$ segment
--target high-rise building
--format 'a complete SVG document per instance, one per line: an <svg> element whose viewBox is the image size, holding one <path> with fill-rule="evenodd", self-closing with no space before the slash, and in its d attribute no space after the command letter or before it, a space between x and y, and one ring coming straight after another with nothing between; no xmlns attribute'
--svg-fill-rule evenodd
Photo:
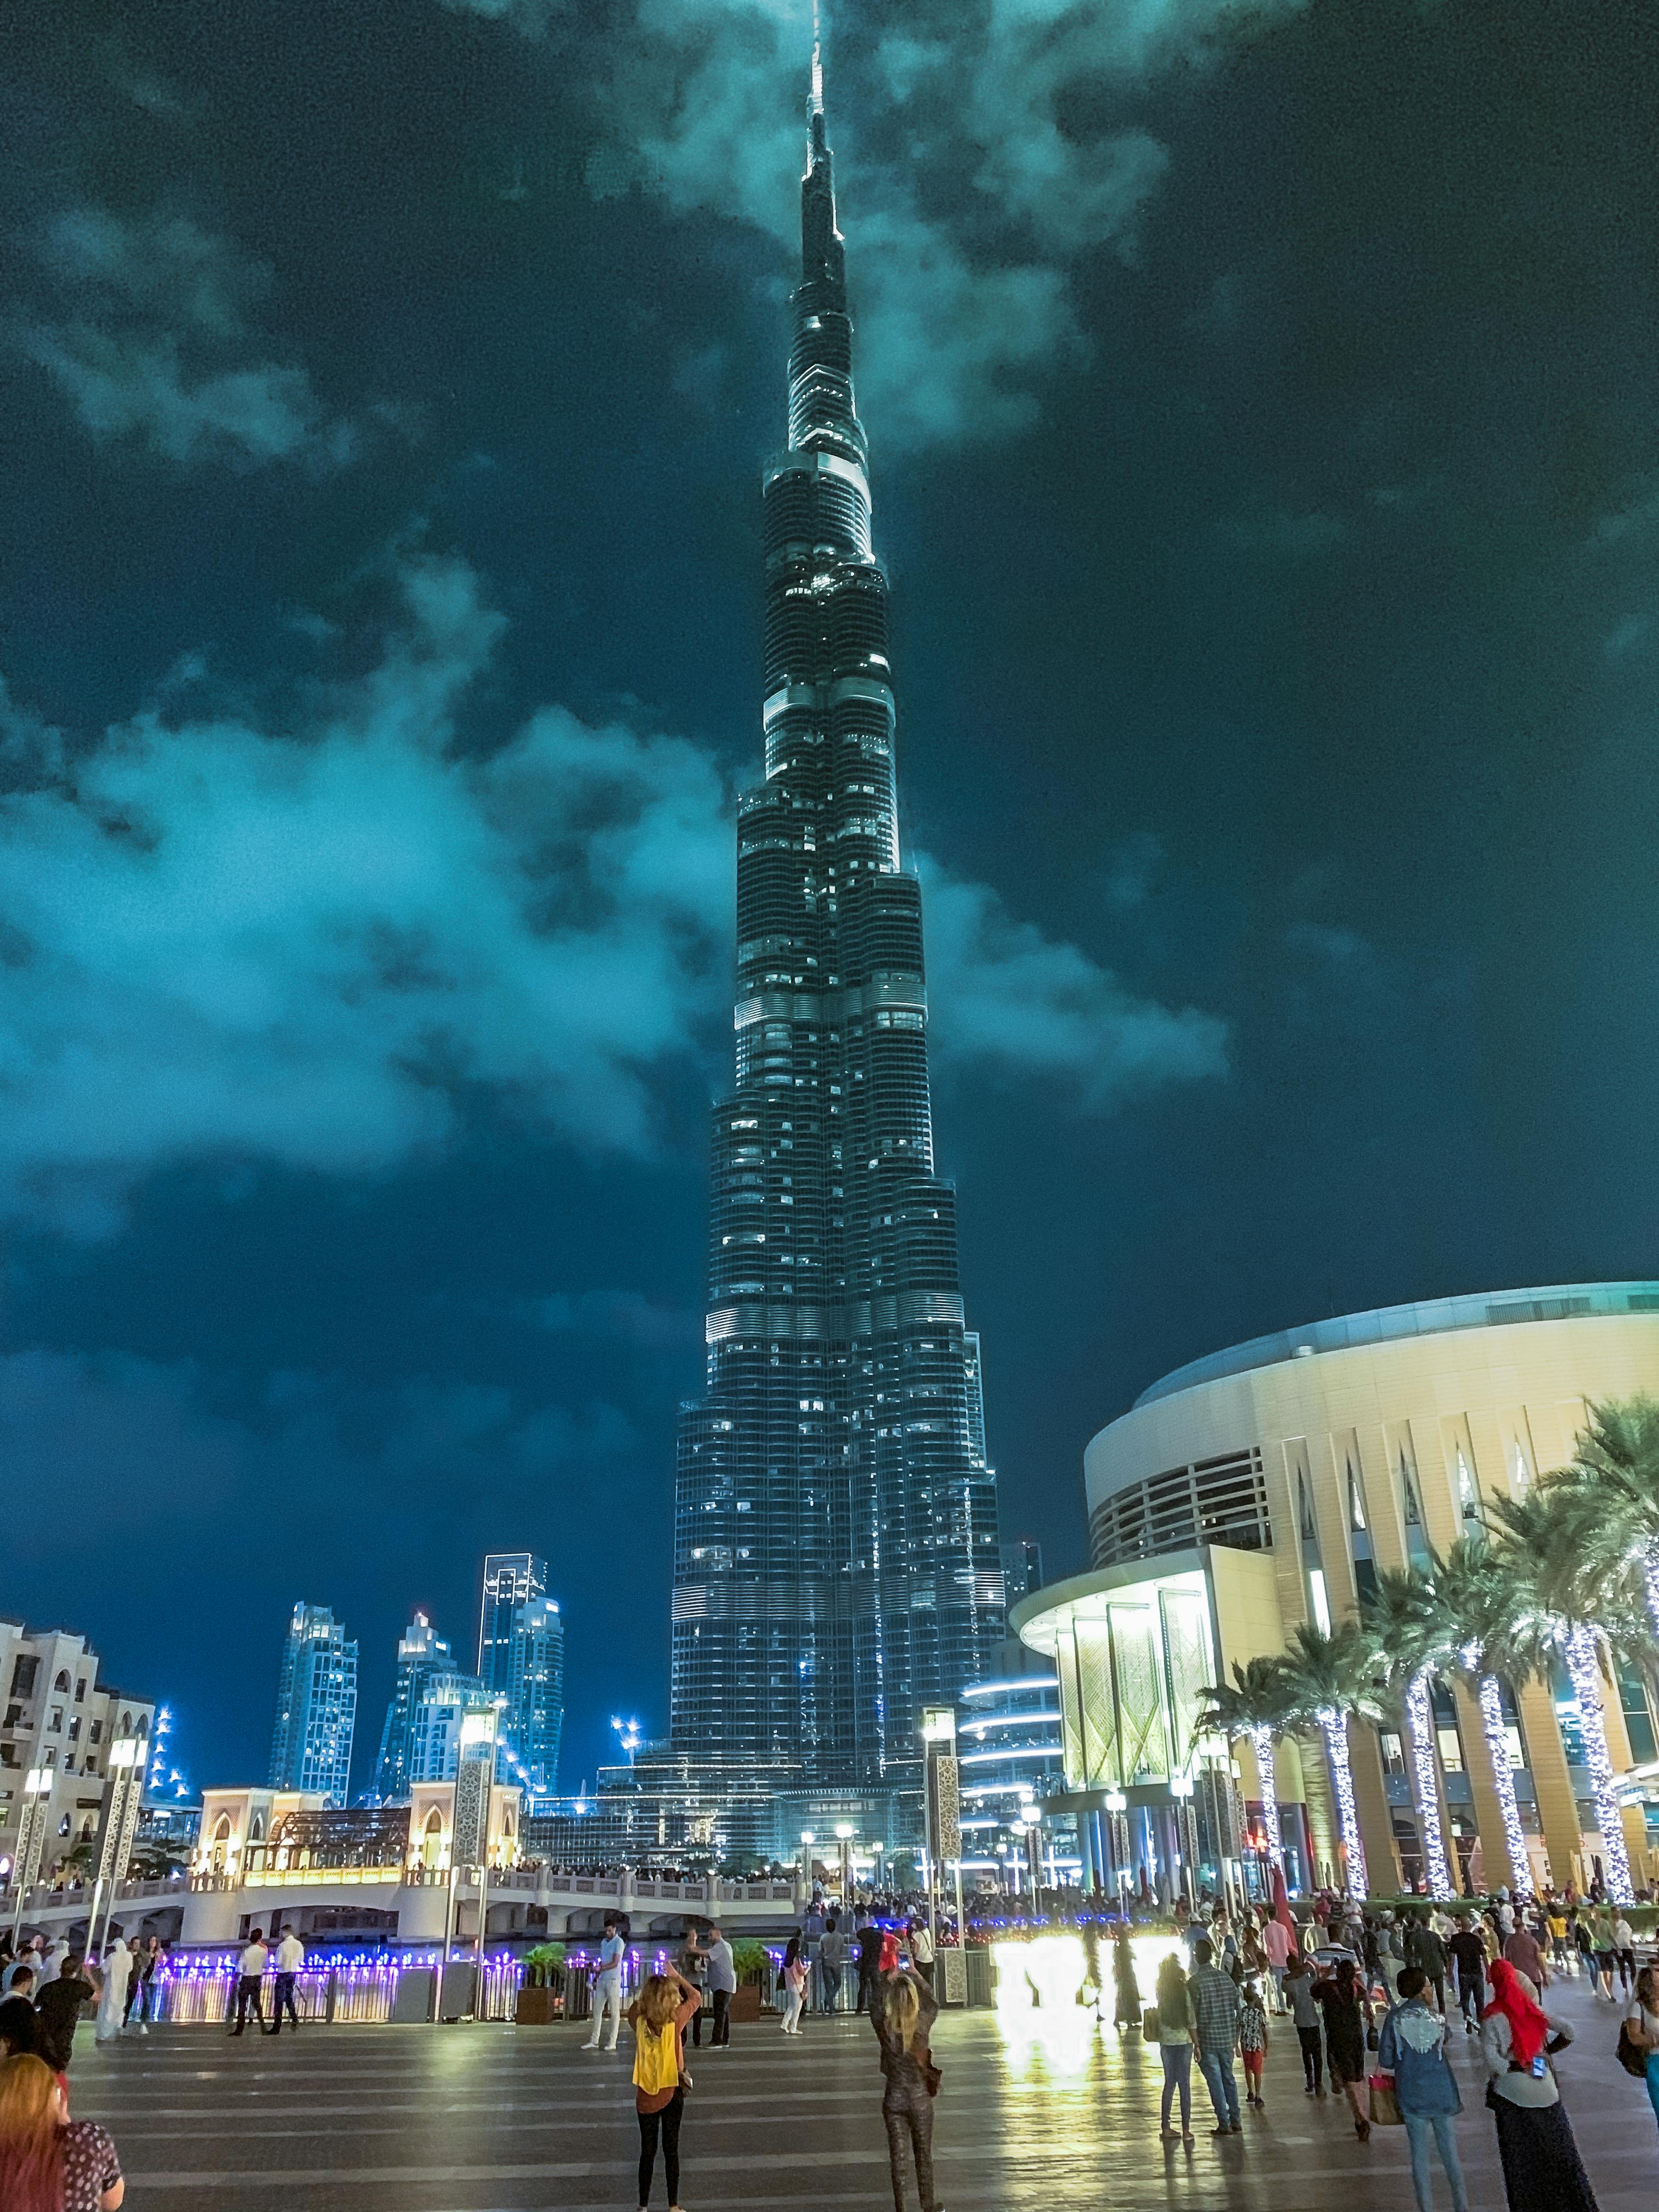
<svg viewBox="0 0 1659 2212"><path fill-rule="evenodd" d="M424 1778L415 1772L415 1747L418 1711L424 1685L434 1676L454 1672L453 1656L448 1641L439 1636L425 1613L417 1611L398 1643L393 1691L387 1706L375 1771L373 1796L382 1802L397 1802L407 1796L414 1780Z"/></svg>
<svg viewBox="0 0 1659 2212"><path fill-rule="evenodd" d="M486 1555L483 1565L477 1668L480 1680L499 1699L503 1698L497 1776L540 1795L555 1790L563 1708L563 1626L557 1602L547 1597L548 1572L544 1559L527 1552Z"/></svg>
<svg viewBox="0 0 1659 2212"><path fill-rule="evenodd" d="M500 1702L477 1677L450 1668L427 1673L419 1681L411 1706L409 1763L410 1784L456 1779L463 1723L471 1715L490 1713L499 1709Z"/></svg>
<svg viewBox="0 0 1659 2212"><path fill-rule="evenodd" d="M504 1679L490 1686L507 1698L501 1713L497 1760L498 1779L514 1782L538 1796L556 1791L563 1711L564 1631L558 1602L544 1596L524 1601L512 1610Z"/></svg>
<svg viewBox="0 0 1659 2212"><path fill-rule="evenodd" d="M1042 1585L1043 1578L1041 1546L1035 1539L1023 1538L1006 1542L1000 1547L1000 1559L1004 1582L1005 1601L1009 1605Z"/></svg>
<svg viewBox="0 0 1659 2212"><path fill-rule="evenodd" d="M283 1652L270 1768L270 1786L321 1792L330 1804L346 1804L356 1698L358 1649L327 1607L295 1605Z"/></svg>
<svg viewBox="0 0 1659 2212"><path fill-rule="evenodd" d="M504 1689L511 1662L512 1622L515 1607L546 1595L548 1579L545 1560L528 1552L487 1554L483 1560L477 1668L479 1678L494 1689Z"/></svg>
<svg viewBox="0 0 1659 2212"><path fill-rule="evenodd" d="M741 799L738 826L735 1089L714 1113L706 1398L684 1412L678 1447L671 1733L677 1753L797 1762L806 1779L873 1783L915 1775L919 1708L948 1702L980 1674L1004 1628L994 1480L984 1448L977 1341L963 1328L952 1186L934 1172L920 888L901 851L894 770L895 703L888 653L887 579L872 550L866 435L855 410L844 263L815 53L802 203L802 282L793 297L787 447L764 468L764 781Z"/></svg>

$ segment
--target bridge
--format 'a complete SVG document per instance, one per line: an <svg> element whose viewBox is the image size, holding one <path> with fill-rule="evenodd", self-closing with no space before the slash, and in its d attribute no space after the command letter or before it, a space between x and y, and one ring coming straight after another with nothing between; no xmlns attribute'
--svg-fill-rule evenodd
<svg viewBox="0 0 1659 2212"><path fill-rule="evenodd" d="M185 1948L221 1947L240 1939L250 1926L293 1925L301 1936L373 1936L384 1942L441 1944L452 1881L445 1868L404 1865L201 1870L166 1879L128 1881L97 1903L99 1936L134 1936L154 1932ZM627 1915L634 1937L678 1938L690 1924L715 1919L730 1933L761 1937L784 1934L797 1923L805 1901L798 1881L728 1881L714 1875L685 1880L643 1875L625 1866L581 1875L527 1865L489 1869L482 1888L487 1938L511 1941L582 1940L598 1936L606 1911ZM95 1899L91 1887L37 1887L20 1901L12 1890L0 1896L0 1925L84 1947ZM481 1885L474 1879L456 1881L454 1936L464 1942L477 1937Z"/></svg>

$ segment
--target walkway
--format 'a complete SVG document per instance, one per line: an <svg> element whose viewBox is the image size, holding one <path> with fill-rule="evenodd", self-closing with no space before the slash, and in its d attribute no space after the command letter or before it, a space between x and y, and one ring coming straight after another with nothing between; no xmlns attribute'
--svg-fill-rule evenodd
<svg viewBox="0 0 1659 2212"><path fill-rule="evenodd" d="M83 2027L72 2072L75 2110L111 2127L126 2163L132 2212L341 2212L395 2203L404 2212L583 2212L634 2205L635 2127L627 2053L586 2055L575 2028L461 2027L313 2028L291 2039L229 2043L220 2030L183 2027L99 2052ZM980 2012L945 2017L935 2040L945 2077L936 2136L940 2194L950 2212L1053 2212L1056 2206L1241 2208L1251 2212L1412 2212L1402 2131L1379 2130L1361 2147L1339 2106L1304 2096L1293 2035L1277 2037L1269 2061L1267 2114L1248 2117L1245 2136L1214 2143L1197 2108L1194 2150L1167 2152L1156 2141L1158 2053L1063 2014L1005 2019ZM763 2212L890 2205L872 2038L862 2021L811 2021L799 2041L785 2041L770 2019L736 2029L729 2054L693 2053L696 2080L685 2121L683 2196L690 2212L732 2204ZM1612 2054L1617 2018L1606 2003L1593 2010L1581 1984L1569 1986L1563 2008L1581 2033L1565 2062L1566 2097L1604 2212L1650 2212L1659 2177L1659 2137L1644 2088L1619 2070ZM1503 2203L1488 2117L1471 2059L1461 2131L1476 2212L1498 2212Z"/></svg>

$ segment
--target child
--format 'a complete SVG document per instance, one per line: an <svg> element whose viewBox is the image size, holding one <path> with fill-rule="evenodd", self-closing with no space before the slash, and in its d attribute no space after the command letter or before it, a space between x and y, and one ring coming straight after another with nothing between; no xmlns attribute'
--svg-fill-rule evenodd
<svg viewBox="0 0 1659 2212"><path fill-rule="evenodd" d="M1238 2034L1246 2081L1248 2105L1260 2111L1266 2108L1261 2091L1264 2063L1270 2039L1267 2021L1257 1980L1253 1976L1243 1984Z"/></svg>

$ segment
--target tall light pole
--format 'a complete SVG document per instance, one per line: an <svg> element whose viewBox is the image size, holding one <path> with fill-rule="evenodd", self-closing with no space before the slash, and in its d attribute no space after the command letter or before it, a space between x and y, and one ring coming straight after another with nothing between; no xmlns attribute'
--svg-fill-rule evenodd
<svg viewBox="0 0 1659 2212"><path fill-rule="evenodd" d="M14 1862L13 1878L17 1888L17 1904L12 1934L13 1949L16 1948L26 1899L38 1876L48 1820L52 1772L47 1768L29 1769L24 1781L19 1835Z"/></svg>
<svg viewBox="0 0 1659 2212"><path fill-rule="evenodd" d="M1129 1852L1127 1796L1121 1789L1113 1788L1105 1792L1104 1805L1110 1817L1111 1848L1120 1911L1123 1908L1124 1898L1130 1881L1127 1863Z"/></svg>
<svg viewBox="0 0 1659 2212"><path fill-rule="evenodd" d="M1191 1774L1173 1776L1169 1785L1176 1802L1182 1861L1182 1882L1189 1910L1196 1908L1197 1821L1194 1807L1194 1783Z"/></svg>
<svg viewBox="0 0 1659 2212"><path fill-rule="evenodd" d="M112 1744L107 1762L109 1787L106 1794L96 1864L96 1877L88 1931L88 1955L94 1960L99 1953L96 1923L100 1898L106 1899L106 1941L118 1890L130 1864L142 1802L146 1771L144 1743L138 1738L125 1738Z"/></svg>
<svg viewBox="0 0 1659 2212"><path fill-rule="evenodd" d="M852 1823L840 1822L836 1825L835 1832L839 1846L841 1875L841 1893L843 1908L850 1908L853 1899L852 1846L854 1832Z"/></svg>
<svg viewBox="0 0 1659 2212"><path fill-rule="evenodd" d="M961 1859L959 1771L956 1752L956 1716L951 1706L923 1707L920 1724L924 1753L924 1816L927 1869L927 1925L937 1954L938 1929L937 1895L938 1871L944 1859Z"/></svg>

